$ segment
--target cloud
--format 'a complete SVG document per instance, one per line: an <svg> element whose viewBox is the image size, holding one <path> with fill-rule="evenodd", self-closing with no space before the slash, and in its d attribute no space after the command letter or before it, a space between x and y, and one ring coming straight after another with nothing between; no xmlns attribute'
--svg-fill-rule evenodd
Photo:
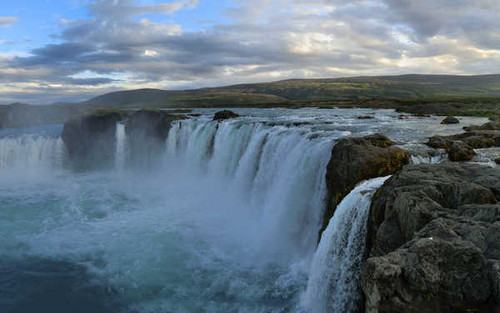
<svg viewBox="0 0 500 313"><path fill-rule="evenodd" d="M198 87L293 78L332 77L360 75L427 73L486 74L500 66L500 2L488 0L290 0L238 0L224 11L225 21L199 31L185 31L183 21L170 18L172 14L181 10L196 10L199 1L174 1L147 5L131 0L96 0L88 3L89 14L87 18L76 20L61 20L61 32L55 35L58 42L33 49L29 55L0 60L0 82L11 82L11 90L43 90L55 98L58 92L64 100L71 95L87 95L125 88L153 87L160 88Z"/></svg>
<svg viewBox="0 0 500 313"><path fill-rule="evenodd" d="M0 27L6 27L10 26L18 21L18 18L14 17L1 17L0 15Z"/></svg>

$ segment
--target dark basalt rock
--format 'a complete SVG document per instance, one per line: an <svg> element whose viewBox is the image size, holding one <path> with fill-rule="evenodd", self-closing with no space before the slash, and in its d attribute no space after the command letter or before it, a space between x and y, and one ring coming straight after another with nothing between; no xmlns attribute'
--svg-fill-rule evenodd
<svg viewBox="0 0 500 313"><path fill-rule="evenodd" d="M162 154L166 147L166 139L171 126L172 121L188 118L184 115L170 114L164 111L156 110L140 110L131 115L126 124L125 129L127 136L128 149L130 160L137 164L145 165L153 161Z"/></svg>
<svg viewBox="0 0 500 313"><path fill-rule="evenodd" d="M461 141L453 141L447 150L449 157L450 160L456 162L464 161L468 161L474 158L476 154L473 148L466 143L465 143Z"/></svg>
<svg viewBox="0 0 500 313"><path fill-rule="evenodd" d="M323 222L323 226L321 232L325 229L337 206L346 195L360 182L367 179L393 174L401 169L404 165L409 163L410 156L405 150L392 146L392 141L388 138L379 134L375 134L361 138L348 138L340 140L332 149L332 155L327 167L326 180L328 192L328 203Z"/></svg>
<svg viewBox="0 0 500 313"><path fill-rule="evenodd" d="M70 120L65 123L62 133L62 138L65 144L72 167L76 170L82 171L97 168L110 167L114 162L114 158L116 138L116 123L124 118L121 113L115 112L97 112L92 114L78 117Z"/></svg>
<svg viewBox="0 0 500 313"><path fill-rule="evenodd" d="M222 111L216 112L213 118L214 121L219 121L228 119L235 118L239 117L240 115L232 111L228 110L224 110Z"/></svg>
<svg viewBox="0 0 500 313"><path fill-rule="evenodd" d="M490 126L483 128L484 125L479 127L465 127L468 131L460 134L448 136L431 136L426 144L431 147L437 149L439 148L444 149L448 152L450 161L466 161L472 159L476 153L472 150L475 149L495 147L500 147L500 132L496 130L490 130L485 128L490 128ZM492 123L486 123L488 124L493 125Z"/></svg>
<svg viewBox="0 0 500 313"><path fill-rule="evenodd" d="M450 144L450 140L442 136L435 135L435 136L430 137L427 143L425 144L428 145L430 147L437 149L446 149L448 148Z"/></svg>
<svg viewBox="0 0 500 313"><path fill-rule="evenodd" d="M457 118L452 116L449 116L445 118L441 121L441 124L458 124L460 122Z"/></svg>
<svg viewBox="0 0 500 313"><path fill-rule="evenodd" d="M443 164L408 166L388 180L377 192L372 201L368 225L367 248L369 256L363 268L362 285L366 301L366 312L498 312L500 295L500 170L466 163L441 163Z"/></svg>

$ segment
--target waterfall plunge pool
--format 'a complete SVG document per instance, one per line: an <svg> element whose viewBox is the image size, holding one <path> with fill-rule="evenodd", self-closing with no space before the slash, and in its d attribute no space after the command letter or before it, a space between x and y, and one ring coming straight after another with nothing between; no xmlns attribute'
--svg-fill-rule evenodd
<svg viewBox="0 0 500 313"><path fill-rule="evenodd" d="M325 201L325 171L335 140L348 136L361 136L377 132L385 134L400 144L423 150L421 143L429 135L458 133L463 125L485 123L481 118L463 118L460 126L439 125L440 117L397 119L398 113L390 110L343 109L333 110L240 109L241 118L218 123L210 121L214 110L197 110L202 116L185 121L175 122L167 139L165 152L153 168L140 169L127 166L127 140L121 124L117 129L115 168L77 174L68 169L64 144L60 138L61 125L53 125L0 131L0 307L10 312L131 312L335 312L335 307L328 305L333 297L349 299L349 286L336 293L330 282L340 274L333 269L323 277L317 270L322 267L321 255L334 255L336 241L330 237L319 245L324 250L316 252L316 243ZM348 197L353 209L360 210L359 198L366 204L369 199L352 193ZM338 267L349 272L350 259L338 259ZM374 119L360 120L359 115L372 115ZM342 216L337 214L335 223L343 224ZM359 234L353 242L359 246Z"/></svg>

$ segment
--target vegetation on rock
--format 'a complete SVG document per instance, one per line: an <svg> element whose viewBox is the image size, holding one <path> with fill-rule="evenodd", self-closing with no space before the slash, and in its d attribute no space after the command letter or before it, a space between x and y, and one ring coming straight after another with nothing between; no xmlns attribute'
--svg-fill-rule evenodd
<svg viewBox="0 0 500 313"><path fill-rule="evenodd" d="M321 232L325 229L337 206L341 201L357 184L363 180L392 174L398 171L405 165L409 163L410 156L405 150L395 147L390 139L380 134L375 134L364 137L348 138L342 139L336 143L332 150L332 155L327 167L326 180L328 192L328 202L323 221L323 226Z"/></svg>

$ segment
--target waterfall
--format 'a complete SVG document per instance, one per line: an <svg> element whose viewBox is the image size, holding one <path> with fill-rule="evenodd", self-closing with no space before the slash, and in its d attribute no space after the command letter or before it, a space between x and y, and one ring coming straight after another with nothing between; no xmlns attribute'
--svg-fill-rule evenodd
<svg viewBox="0 0 500 313"><path fill-rule="evenodd" d="M24 134L22 135L0 138L0 168L13 167L25 169L40 168L59 168L63 165L65 150L62 139L59 137L44 136L32 134Z"/></svg>
<svg viewBox="0 0 500 313"><path fill-rule="evenodd" d="M254 231L252 243L256 251L274 256L278 259L293 258L302 258L313 253L322 216L326 191L325 177L326 165L329 160L333 140L321 136L310 138L310 133L306 130L281 126L268 126L261 123L251 123L238 119L223 122L187 120L177 122L172 126L167 139L167 149L169 157L181 161L189 169L195 168L206 173L210 177L218 178L229 183L233 192L242 194L249 204L250 213L260 219L259 228Z"/></svg>
<svg viewBox="0 0 500 313"><path fill-rule="evenodd" d="M365 240L367 228L367 221L371 199L375 191L389 178L387 176L366 181L360 184L342 200L323 235L313 259L307 287L302 299L302 306L306 312L325 313L335 312L342 313L355 312L359 299L359 283L361 267L365 250Z"/></svg>
<svg viewBox="0 0 500 313"><path fill-rule="evenodd" d="M126 141L125 124L121 123L117 123L116 128L116 136L115 159L115 169L119 170L123 170L125 166L126 158Z"/></svg>

